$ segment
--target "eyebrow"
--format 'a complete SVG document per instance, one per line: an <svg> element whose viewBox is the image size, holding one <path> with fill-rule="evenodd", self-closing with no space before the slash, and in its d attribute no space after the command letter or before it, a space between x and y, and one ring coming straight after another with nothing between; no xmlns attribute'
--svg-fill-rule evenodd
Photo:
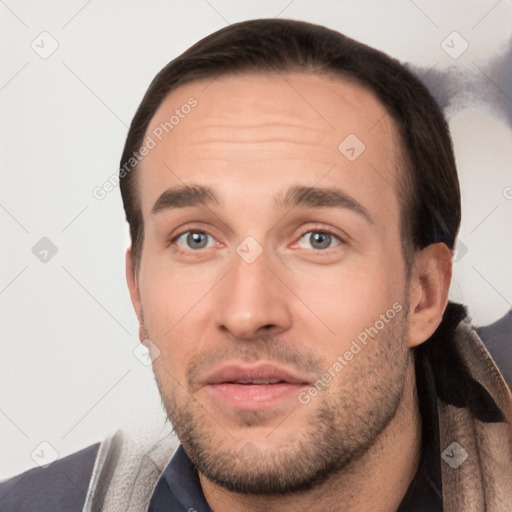
<svg viewBox="0 0 512 512"><path fill-rule="evenodd" d="M361 216L371 225L375 223L367 209L355 199L343 191L337 188L327 188L296 185L291 187L283 194L274 195L274 205L279 208L290 209L297 207L322 208L336 208L350 210ZM213 190L209 187L197 185L185 185L171 188L163 192L154 203L150 213L155 214L165 210L179 208L207 206L214 203L218 205L219 201Z"/></svg>
<svg viewBox="0 0 512 512"><path fill-rule="evenodd" d="M213 203L218 203L218 199L211 188L203 186L196 186L182 185L184 186L174 187L165 191L158 197L151 210L150 214L156 214L164 210L178 208L204 206Z"/></svg>
<svg viewBox="0 0 512 512"><path fill-rule="evenodd" d="M370 224L375 224L374 220L366 208L354 198L345 192L337 188L331 187L327 188L303 186L293 186L288 189L285 195L279 195L275 197L275 205L286 209L295 207L324 208L334 208L350 210L356 213L362 217Z"/></svg>

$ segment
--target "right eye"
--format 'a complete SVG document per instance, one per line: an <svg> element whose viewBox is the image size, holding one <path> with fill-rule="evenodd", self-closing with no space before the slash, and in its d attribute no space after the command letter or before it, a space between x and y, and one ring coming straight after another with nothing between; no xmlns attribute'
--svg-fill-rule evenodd
<svg viewBox="0 0 512 512"><path fill-rule="evenodd" d="M206 232L200 231L189 230L175 237L173 241L181 248L187 250L191 250L195 251L215 246L215 239L210 235Z"/></svg>

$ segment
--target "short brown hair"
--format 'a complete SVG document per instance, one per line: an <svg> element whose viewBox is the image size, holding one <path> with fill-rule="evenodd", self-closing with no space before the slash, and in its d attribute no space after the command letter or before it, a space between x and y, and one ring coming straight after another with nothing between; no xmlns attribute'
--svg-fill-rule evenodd
<svg viewBox="0 0 512 512"><path fill-rule="evenodd" d="M228 75L252 72L271 73L293 71L339 75L356 81L375 94L394 120L401 138L404 168L398 177L402 243L405 256L432 243L442 242L453 249L461 217L459 186L451 139L444 116L427 89L417 78L396 60L383 53L327 28L300 21L276 19L260 19L233 24L202 39L165 66L152 81L131 123L121 160L120 173L120 185L126 217L129 224L132 243L132 255L136 269L139 268L144 236L144 226L137 184L136 163L129 165L142 145L149 124L157 110L169 93L185 83Z"/></svg>

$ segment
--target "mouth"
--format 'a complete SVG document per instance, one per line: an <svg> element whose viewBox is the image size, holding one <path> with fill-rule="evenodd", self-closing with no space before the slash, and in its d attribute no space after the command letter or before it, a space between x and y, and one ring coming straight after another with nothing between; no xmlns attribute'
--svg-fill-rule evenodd
<svg viewBox="0 0 512 512"><path fill-rule="evenodd" d="M310 379L304 377L289 369L269 364L258 364L256 365L231 365L223 366L206 377L204 381L204 387L214 400L230 408L246 410L259 410L280 405L285 401L295 397L304 387L309 385Z"/></svg>

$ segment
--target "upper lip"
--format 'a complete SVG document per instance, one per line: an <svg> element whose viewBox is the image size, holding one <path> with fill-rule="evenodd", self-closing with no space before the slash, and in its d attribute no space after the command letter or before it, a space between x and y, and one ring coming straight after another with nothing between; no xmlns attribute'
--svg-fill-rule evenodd
<svg viewBox="0 0 512 512"><path fill-rule="evenodd" d="M299 375L292 370L271 364L258 364L254 365L230 364L221 367L213 371L206 376L204 380L204 384L209 385L232 383L246 384L255 383L273 383L282 382L292 384L308 384L308 380Z"/></svg>

